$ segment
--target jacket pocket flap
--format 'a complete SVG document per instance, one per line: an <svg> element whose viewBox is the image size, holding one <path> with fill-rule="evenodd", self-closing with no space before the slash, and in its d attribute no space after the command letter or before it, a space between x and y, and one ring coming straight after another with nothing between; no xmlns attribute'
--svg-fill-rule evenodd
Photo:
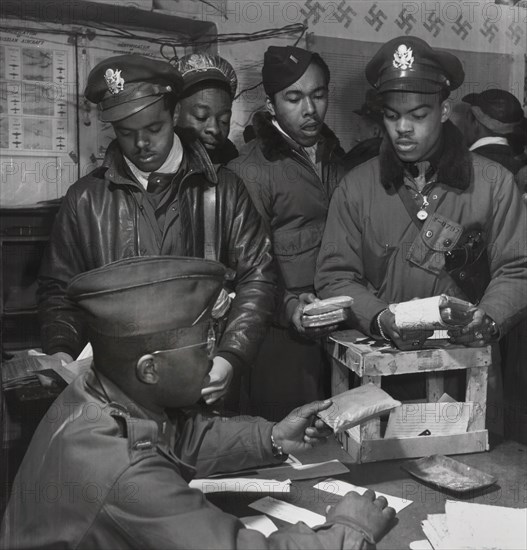
<svg viewBox="0 0 527 550"><path fill-rule="evenodd" d="M322 239L324 228L324 223L310 225L303 228L279 231L274 232L273 237L273 251L276 256L296 256L314 248L319 246Z"/></svg>
<svg viewBox="0 0 527 550"><path fill-rule="evenodd" d="M463 232L463 226L444 217L434 212L423 226L420 234L421 238L427 247L437 252L447 252L453 249L459 240Z"/></svg>

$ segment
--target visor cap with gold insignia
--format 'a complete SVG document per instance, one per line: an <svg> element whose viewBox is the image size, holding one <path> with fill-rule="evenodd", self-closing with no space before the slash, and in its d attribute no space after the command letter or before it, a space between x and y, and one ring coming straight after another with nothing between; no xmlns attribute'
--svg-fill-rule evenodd
<svg viewBox="0 0 527 550"><path fill-rule="evenodd" d="M365 72L368 82L380 92L395 91L403 91L419 93L436 93L443 89L450 91L457 89L464 81L464 71L460 60L452 54L434 49L421 38L410 36L403 36L391 40L382 46L366 66Z"/></svg>
<svg viewBox="0 0 527 550"><path fill-rule="evenodd" d="M232 99L235 96L238 82L236 74L231 64L220 56L203 53L193 53L178 60L177 67L183 78L184 82L183 95L196 84L204 82L212 81L224 86L229 92Z"/></svg>
<svg viewBox="0 0 527 550"><path fill-rule="evenodd" d="M88 328L95 333L108 337L135 338L175 330L198 328L209 323L211 311L222 288L226 270L221 263L198 258L167 256L149 256L123 259L73 277L67 289L67 296L84 312Z"/></svg>
<svg viewBox="0 0 527 550"><path fill-rule="evenodd" d="M329 83L330 77L330 71L326 63L318 53L309 51L301 48L290 46L281 47L277 46L270 46L264 54L264 62L262 70L262 77L264 90L268 96L272 96L278 92L288 87L300 79L307 69L312 61L315 61L322 69L326 78L326 83Z"/></svg>
<svg viewBox="0 0 527 550"><path fill-rule="evenodd" d="M183 80L178 70L167 62L153 59L135 54L110 57L101 62L92 69L89 75L84 95L90 101L98 105L101 120L105 122L117 122L140 111L159 100L166 94L173 94L176 98L180 95L183 85Z"/></svg>

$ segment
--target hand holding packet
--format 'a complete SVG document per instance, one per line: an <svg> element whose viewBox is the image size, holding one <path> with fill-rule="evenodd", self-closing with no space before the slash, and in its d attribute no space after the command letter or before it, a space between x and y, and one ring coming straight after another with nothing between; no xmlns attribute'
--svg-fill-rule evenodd
<svg viewBox="0 0 527 550"><path fill-rule="evenodd" d="M475 307L472 303L442 294L431 298L417 299L390 305L390 310L395 314L395 323L398 329L407 330L431 330L465 326L471 321Z"/></svg>
<svg viewBox="0 0 527 550"><path fill-rule="evenodd" d="M340 433L358 424L387 412L396 407L400 406L401 402L392 398L388 393L372 383L368 383L340 394L331 398L333 404L327 409L316 413L326 424L332 428L335 433Z"/></svg>
<svg viewBox="0 0 527 550"><path fill-rule="evenodd" d="M314 302L305 306L301 320L303 328L321 327L336 324L349 318L351 312L350 308L353 302L353 298L346 296L337 296Z"/></svg>

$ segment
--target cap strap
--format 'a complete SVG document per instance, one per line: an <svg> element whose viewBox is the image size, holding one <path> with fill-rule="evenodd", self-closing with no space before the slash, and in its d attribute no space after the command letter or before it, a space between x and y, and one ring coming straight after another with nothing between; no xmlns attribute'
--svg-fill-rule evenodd
<svg viewBox="0 0 527 550"><path fill-rule="evenodd" d="M130 84L126 85L129 89L123 91L117 94L113 94L105 98L98 104L98 108L101 112L112 108L116 106L149 96L161 96L161 95L172 92L172 87L168 85L164 85L142 82L137 85Z"/></svg>
<svg viewBox="0 0 527 550"><path fill-rule="evenodd" d="M378 79L377 86L379 86L388 81L403 78L410 78L428 80L440 84L448 86L450 83L447 77L436 68L428 65L414 63L412 67L407 69L400 69L390 66L383 71Z"/></svg>
<svg viewBox="0 0 527 550"><path fill-rule="evenodd" d="M522 121L509 123L502 122L498 120L491 117L482 111L480 107L472 105L471 110L476 119L483 125L487 128L499 134L508 134L513 132L519 125Z"/></svg>

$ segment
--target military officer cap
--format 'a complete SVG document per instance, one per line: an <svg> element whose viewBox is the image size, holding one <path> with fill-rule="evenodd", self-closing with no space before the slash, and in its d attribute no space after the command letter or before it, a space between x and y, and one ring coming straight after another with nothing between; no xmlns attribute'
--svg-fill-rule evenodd
<svg viewBox="0 0 527 550"><path fill-rule="evenodd" d="M135 114L159 100L166 94L172 94L178 98L183 86L183 80L177 69L165 61L156 60L135 54L110 57L97 65L90 72L84 96L90 101L98 105L101 120L105 122L115 122Z"/></svg>
<svg viewBox="0 0 527 550"><path fill-rule="evenodd" d="M422 39L411 36L404 36L391 40L382 46L366 66L365 72L368 82L380 92L395 91L403 91L419 93L436 93L443 89L449 91L456 89L464 82L464 71L461 63L457 57L447 52L436 50L431 47Z"/></svg>
<svg viewBox="0 0 527 550"><path fill-rule="evenodd" d="M293 84L302 77L312 61L314 61L323 69L328 84L330 79L330 72L327 65L318 53L305 50L301 48L290 46L281 47L275 46L270 46L264 54L264 62L262 70L262 76L264 89L267 95L271 96Z"/></svg>
<svg viewBox="0 0 527 550"><path fill-rule="evenodd" d="M462 101L471 105L471 110L475 118L484 126L494 132L505 135L513 132L519 128L524 120L524 115L522 107L518 99L510 93L501 89L491 89L478 93L472 93L463 97Z"/></svg>
<svg viewBox="0 0 527 550"><path fill-rule="evenodd" d="M123 259L73 277L67 289L67 297L78 305L85 314L87 325L94 333L113 338L134 338L206 325L210 320L210 313L221 290L226 270L222 263L198 258L169 256L149 256Z"/></svg>
<svg viewBox="0 0 527 550"><path fill-rule="evenodd" d="M183 95L196 84L204 82L212 81L224 86L229 92L232 99L235 96L238 82L236 74L231 64L220 56L203 53L194 53L183 57L177 62L177 67L184 80Z"/></svg>

